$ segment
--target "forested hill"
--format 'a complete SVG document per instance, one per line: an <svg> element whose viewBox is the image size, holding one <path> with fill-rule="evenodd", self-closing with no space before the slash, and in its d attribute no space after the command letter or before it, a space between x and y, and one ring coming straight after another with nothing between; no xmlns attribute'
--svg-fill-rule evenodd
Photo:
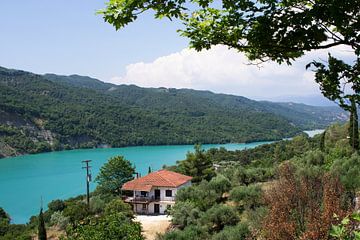
<svg viewBox="0 0 360 240"><path fill-rule="evenodd" d="M62 76L50 74L40 75L22 71L0 68L0 156L9 156L19 154L104 145L115 147L137 145L212 143L253 141L278 139L291 136L306 128L314 128L326 126L331 122L346 119L346 115L336 109L330 113L322 114L321 108L310 118L312 106L302 106L302 108L309 109L309 113L296 107L283 106L279 104L258 102L242 97L186 89L144 88L123 85L119 86L102 82L96 79L76 75ZM296 115L292 115L290 111L295 111Z"/></svg>
<svg viewBox="0 0 360 240"><path fill-rule="evenodd" d="M295 125L303 129L325 128L334 122L343 122L348 119L348 115L343 110L336 106L311 106L303 104L287 102L278 103L265 101L254 101L244 97L224 94L215 94L209 91L200 91L188 89L147 88L143 88L132 85L116 85L102 82L93 78L75 75L67 76L61 76L47 73L44 77L54 82L66 85L79 86L99 91L103 93L117 97L128 104L153 109L173 108L173 106L183 105L183 103L201 101L206 109L208 104L232 109L242 108L250 108L253 110L268 112L284 117Z"/></svg>

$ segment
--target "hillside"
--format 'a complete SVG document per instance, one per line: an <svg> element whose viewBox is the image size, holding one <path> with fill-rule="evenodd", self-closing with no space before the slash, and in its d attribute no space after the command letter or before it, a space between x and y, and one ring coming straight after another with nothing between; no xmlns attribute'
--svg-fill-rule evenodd
<svg viewBox="0 0 360 240"><path fill-rule="evenodd" d="M144 88L123 85L119 86L102 82L96 79L76 75L62 76L50 74L40 75L22 71L0 68L0 157L29 153L66 149L101 146L105 145L115 147L139 145L178 144L240 142L279 139L292 136L300 131L310 127L321 127L331 122L339 116L342 121L347 117L335 111L331 117L324 122L316 121L316 117L308 120L308 115L302 115L300 109L295 117L289 117L293 109L279 110L281 105L274 104L271 108L266 104L241 97L187 89ZM315 116L322 116L320 108Z"/></svg>
<svg viewBox="0 0 360 240"><path fill-rule="evenodd" d="M187 100L191 102L200 101L204 103L202 107L207 108L208 104L215 105L230 109L247 108L254 110L272 113L283 117L302 129L324 128L335 122L345 122L348 118L348 114L340 108L336 106L311 106L297 103L285 102L254 101L243 97L224 94L215 94L209 91L199 91L188 89L147 88L143 88L132 85L116 85L102 82L96 79L76 75L66 76L61 76L47 73L44 77L54 82L70 86L79 86L99 91L106 94L117 97L123 102L128 104L151 109L157 109L164 108L171 109L177 105L181 105Z"/></svg>

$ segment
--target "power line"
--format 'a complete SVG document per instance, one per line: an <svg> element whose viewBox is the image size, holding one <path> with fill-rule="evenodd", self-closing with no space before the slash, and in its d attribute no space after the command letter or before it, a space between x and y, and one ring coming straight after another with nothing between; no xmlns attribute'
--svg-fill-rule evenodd
<svg viewBox="0 0 360 240"><path fill-rule="evenodd" d="M90 205L89 192L89 186L91 179L91 174L89 170L92 167L88 164L92 161L90 160L85 160L81 162L86 164L86 166L81 168L86 169L86 178L87 194L87 203L88 207L90 206L89 203Z"/></svg>

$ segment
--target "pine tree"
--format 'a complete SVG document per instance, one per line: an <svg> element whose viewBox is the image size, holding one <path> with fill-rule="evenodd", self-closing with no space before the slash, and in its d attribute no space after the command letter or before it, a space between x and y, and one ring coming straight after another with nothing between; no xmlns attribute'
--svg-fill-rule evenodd
<svg viewBox="0 0 360 240"><path fill-rule="evenodd" d="M320 140L320 149L323 153L325 150L325 144L326 130L322 133Z"/></svg>
<svg viewBox="0 0 360 240"><path fill-rule="evenodd" d="M45 225L45 223L43 215L43 209L41 208L38 221L39 221L38 224L38 239L41 240L46 240L47 238L46 230Z"/></svg>
<svg viewBox="0 0 360 240"><path fill-rule="evenodd" d="M359 151L360 147L359 136L358 125L358 121L357 106L355 101L354 98L351 102L351 108L350 123L348 131L349 131L349 135L350 145L352 146L355 151Z"/></svg>
<svg viewBox="0 0 360 240"><path fill-rule="evenodd" d="M148 169L148 173L149 175L152 171L150 165Z"/></svg>

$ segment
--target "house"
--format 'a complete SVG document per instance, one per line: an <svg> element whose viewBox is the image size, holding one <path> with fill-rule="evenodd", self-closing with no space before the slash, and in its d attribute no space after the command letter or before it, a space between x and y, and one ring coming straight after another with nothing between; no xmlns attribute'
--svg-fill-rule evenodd
<svg viewBox="0 0 360 240"><path fill-rule="evenodd" d="M166 170L158 170L160 171L153 172L143 177L137 178L126 183L122 186L122 190L132 191L132 196L128 196L124 198L124 201L132 205L135 213L144 214L164 214L171 206L175 204L175 200L176 192L183 187L190 186L192 177Z"/></svg>

